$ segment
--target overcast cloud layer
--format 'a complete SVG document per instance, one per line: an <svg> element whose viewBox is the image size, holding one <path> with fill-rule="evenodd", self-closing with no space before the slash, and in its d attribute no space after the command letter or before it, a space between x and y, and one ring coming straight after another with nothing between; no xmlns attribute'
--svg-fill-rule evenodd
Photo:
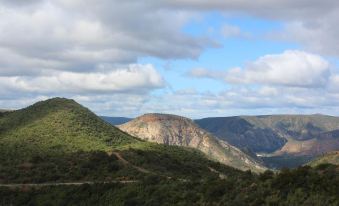
<svg viewBox="0 0 339 206"><path fill-rule="evenodd" d="M74 98L97 112L101 114L117 116L133 116L148 112L163 112L183 114L192 117L247 113L319 112L339 114L339 76L336 72L337 68L329 62L328 58L339 59L339 28L337 24L339 17L339 2L331 0L318 1L312 0L260 0L256 1L234 0L227 1L211 0L148 0L144 1L88 0L0 0L0 108L20 108L38 100L56 96L63 96ZM206 68L193 68L185 77L190 78L208 78L223 82L228 87L221 92L200 92L193 88L174 91L169 88L176 82L167 82L166 77L152 64L139 64L138 59L145 57L155 57L164 60L190 59L197 60L207 49L223 46L215 40L203 35L193 35L183 32L184 26L214 10L226 16L251 16L281 22L284 27L269 32L263 37L275 41L283 41L294 42L300 45L300 50L287 50L281 53L268 54L234 68L227 68L223 71ZM248 38L237 26L224 24L222 34L226 39L235 36Z"/></svg>

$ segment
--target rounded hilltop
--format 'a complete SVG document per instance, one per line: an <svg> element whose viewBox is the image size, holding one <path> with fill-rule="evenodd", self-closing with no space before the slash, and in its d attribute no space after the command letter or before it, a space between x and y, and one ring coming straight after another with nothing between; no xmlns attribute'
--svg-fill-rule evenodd
<svg viewBox="0 0 339 206"><path fill-rule="evenodd" d="M135 120L137 121L150 122L167 121L173 120L184 121L192 121L191 119L184 117L172 114L156 113L149 113L142 115L136 118Z"/></svg>

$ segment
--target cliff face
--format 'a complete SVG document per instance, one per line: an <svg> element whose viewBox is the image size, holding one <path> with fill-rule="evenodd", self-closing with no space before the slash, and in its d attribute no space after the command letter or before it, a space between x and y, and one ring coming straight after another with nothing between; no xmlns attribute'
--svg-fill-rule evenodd
<svg viewBox="0 0 339 206"><path fill-rule="evenodd" d="M183 146L195 148L203 152L210 158L239 169L245 170L250 169L254 171L261 171L264 169L258 161L244 153L240 150L230 145L226 142L218 139L199 127L190 119L174 115L160 114L146 114L135 119L129 122L119 126L120 129L132 135L148 141L155 142L162 144Z"/></svg>

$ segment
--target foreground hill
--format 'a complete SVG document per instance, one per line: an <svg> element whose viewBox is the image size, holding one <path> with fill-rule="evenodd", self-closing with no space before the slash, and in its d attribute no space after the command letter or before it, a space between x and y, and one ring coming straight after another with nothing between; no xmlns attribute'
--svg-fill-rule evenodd
<svg viewBox="0 0 339 206"><path fill-rule="evenodd" d="M339 189L338 168L332 165L320 165L314 168L308 167L302 167L292 170L284 170L278 173L266 172L258 176L248 173L228 173L227 178L221 179L208 173L203 178L197 178L189 180L171 179L161 177L153 175L149 175L137 182L129 183L124 183L88 184L77 186L52 186L28 188L5 188L0 186L0 195L3 205L34 205L39 206L50 205L54 206L65 205L101 205L105 206L114 205L120 206L127 205L225 205L235 206L242 205L279 205L283 206L287 205L310 206L337 206L339 203L338 191ZM191 174L196 171L190 171Z"/></svg>
<svg viewBox="0 0 339 206"><path fill-rule="evenodd" d="M190 119L174 115L162 114L146 114L124 124L119 126L120 129L132 135L148 141L155 142L162 144L182 146L194 148L199 150L206 154L210 158L239 169L245 170L250 169L256 171L262 171L264 169L257 161L240 150L228 144L227 142L219 140L207 132L200 128Z"/></svg>
<svg viewBox="0 0 339 206"><path fill-rule="evenodd" d="M198 120L195 121L199 126L215 135L221 139L225 140L240 148L247 148L257 153L271 153L275 151L279 154L308 155L317 155L334 150L339 149L338 132L335 131L339 129L339 118L337 117L321 115L269 115L265 116L250 116L228 117L207 118Z"/></svg>
<svg viewBox="0 0 339 206"><path fill-rule="evenodd" d="M37 103L24 109L3 113L0 117L0 150L8 152L7 156L12 155L22 158L30 157L30 154L46 154L69 153L79 151L108 150L108 145L119 146L136 142L136 139L126 134L114 127L103 121L93 113L72 100L60 98L57 98Z"/></svg>

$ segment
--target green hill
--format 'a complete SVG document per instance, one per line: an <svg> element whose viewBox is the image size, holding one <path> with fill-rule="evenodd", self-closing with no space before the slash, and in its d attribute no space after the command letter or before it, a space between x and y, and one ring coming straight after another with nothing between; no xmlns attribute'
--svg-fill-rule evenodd
<svg viewBox="0 0 339 206"><path fill-rule="evenodd" d="M2 153L6 151L9 153L2 155L9 156L15 155L15 159L28 158L33 154L45 154L68 153L79 151L96 151L94 150L108 151L111 147L115 147L136 142L137 140L114 127L103 121L88 109L83 107L74 101L61 98L55 98L46 101L40 102L21 110L3 113L0 117L0 150Z"/></svg>

